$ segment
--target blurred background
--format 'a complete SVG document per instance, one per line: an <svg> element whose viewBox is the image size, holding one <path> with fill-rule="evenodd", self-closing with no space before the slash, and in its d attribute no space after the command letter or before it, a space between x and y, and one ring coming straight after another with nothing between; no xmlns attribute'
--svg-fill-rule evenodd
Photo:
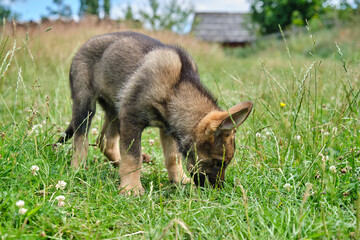
<svg viewBox="0 0 360 240"><path fill-rule="evenodd" d="M330 27L345 21L350 21L360 15L360 0L316 0L312 1L276 0L166 0L62 0L0 0L0 17L9 21L13 19L20 23L31 22L38 23L57 20L78 22L90 16L94 16L99 20L109 20L121 23L126 23L132 27L142 27L152 30L169 30L179 33L188 33L193 30L203 39L215 41L221 41L205 35L200 31L226 28L232 25L233 32L239 29L250 33L244 33L252 36L268 34L279 32L279 24L284 30L293 27L300 27L308 24L314 27ZM208 25L217 25L211 29L207 26L197 26L204 21ZM253 37L243 40L247 42L252 41Z"/></svg>

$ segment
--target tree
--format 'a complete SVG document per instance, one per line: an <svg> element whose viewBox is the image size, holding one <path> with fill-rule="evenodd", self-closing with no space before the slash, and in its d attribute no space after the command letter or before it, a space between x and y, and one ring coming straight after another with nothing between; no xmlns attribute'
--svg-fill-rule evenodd
<svg viewBox="0 0 360 240"><path fill-rule="evenodd" d="M104 14L104 18L109 18L110 16L111 5L110 0L80 0L80 4L79 15L81 17L85 15L95 15L99 17L100 12L103 12Z"/></svg>
<svg viewBox="0 0 360 240"><path fill-rule="evenodd" d="M99 16L99 1L97 0L80 0L80 3L79 16L83 16L87 14Z"/></svg>
<svg viewBox="0 0 360 240"><path fill-rule="evenodd" d="M11 12L10 8L6 6L1 4L0 7L0 16L2 20L4 18L8 20L11 19Z"/></svg>
<svg viewBox="0 0 360 240"><path fill-rule="evenodd" d="M52 7L47 7L48 12L49 10L49 15L52 16L56 16L60 19L62 18L67 19L71 19L72 17L72 11L70 5L66 5L63 0L53 0L53 4L57 5L55 9L50 8Z"/></svg>
<svg viewBox="0 0 360 240"><path fill-rule="evenodd" d="M110 16L110 9L111 7L110 0L104 0L103 6L104 12L104 14L105 18L109 18Z"/></svg>
<svg viewBox="0 0 360 240"><path fill-rule="evenodd" d="M139 12L141 18L143 22L149 24L152 30L161 30L165 29L170 30L177 32L183 32L184 30L190 15L194 13L194 9L193 5L182 2L180 3L176 0L169 0L161 9L158 0L149 0L150 12L141 10Z"/></svg>
<svg viewBox="0 0 360 240"><path fill-rule="evenodd" d="M13 3L17 1L18 0L12 0L6 1L0 0L0 20L4 19L4 18L9 21L12 19L18 19L20 15L16 12L12 11L10 7L8 5L9 3Z"/></svg>
<svg viewBox="0 0 360 240"><path fill-rule="evenodd" d="M292 24L299 25L304 25L306 21L317 15L321 13L323 9L323 5L326 0L300 0L296 1L292 0L250 0L251 4L251 13L252 19L260 25L260 33L265 34L273 33L279 31L279 24L283 29Z"/></svg>
<svg viewBox="0 0 360 240"><path fill-rule="evenodd" d="M125 10L124 13L125 11L125 20L128 21L133 21L135 20L132 8L130 4L129 3Z"/></svg>
<svg viewBox="0 0 360 240"><path fill-rule="evenodd" d="M146 22L150 25L153 30L155 30L159 28L158 23L160 16L158 13L159 8L159 4L157 0L149 0L149 4L151 9L151 12L150 13L142 10L139 11L139 13L144 22Z"/></svg>
<svg viewBox="0 0 360 240"><path fill-rule="evenodd" d="M340 0L340 4L338 12L338 15L341 20L346 21L352 20L360 17L360 0Z"/></svg>

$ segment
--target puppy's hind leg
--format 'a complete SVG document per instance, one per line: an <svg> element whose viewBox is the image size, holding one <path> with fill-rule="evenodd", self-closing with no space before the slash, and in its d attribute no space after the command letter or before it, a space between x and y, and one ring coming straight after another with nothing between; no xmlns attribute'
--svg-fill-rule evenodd
<svg viewBox="0 0 360 240"><path fill-rule="evenodd" d="M97 140L97 145L99 145L100 149L109 160L112 163L117 167L119 166L121 158L120 155L119 143L120 137L120 121L115 115L108 112L106 112L104 122L101 133Z"/></svg>
<svg viewBox="0 0 360 240"><path fill-rule="evenodd" d="M96 104L95 100L91 99L91 97L83 97L80 102L74 98L73 109L73 117L72 121L74 130L75 132L74 136L74 140L75 150L72 162L72 166L76 168L83 164L85 167L88 148L88 133L91 123L91 121L95 113L96 109Z"/></svg>

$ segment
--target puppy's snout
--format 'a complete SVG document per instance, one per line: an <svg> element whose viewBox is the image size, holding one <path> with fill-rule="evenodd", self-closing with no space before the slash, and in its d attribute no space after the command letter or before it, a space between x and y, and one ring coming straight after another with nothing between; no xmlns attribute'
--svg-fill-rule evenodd
<svg viewBox="0 0 360 240"><path fill-rule="evenodd" d="M222 188L225 177L225 172L220 170L220 171L211 172L207 173L193 173L191 174L194 180L195 185L198 186L203 187L205 186L205 182L208 181L211 186L215 188Z"/></svg>

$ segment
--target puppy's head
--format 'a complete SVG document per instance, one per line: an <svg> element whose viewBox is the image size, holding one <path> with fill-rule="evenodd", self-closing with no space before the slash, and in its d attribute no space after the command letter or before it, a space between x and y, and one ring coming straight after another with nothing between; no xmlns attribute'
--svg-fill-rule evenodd
<svg viewBox="0 0 360 240"><path fill-rule="evenodd" d="M226 111L214 111L209 113L200 121L195 130L195 142L194 157L188 159L187 168L193 178L196 185L203 187L207 179L210 184L215 187L221 187L225 177L225 171L227 167L234 155L235 147L235 129L244 122L249 115L253 105L251 101L240 103Z"/></svg>

